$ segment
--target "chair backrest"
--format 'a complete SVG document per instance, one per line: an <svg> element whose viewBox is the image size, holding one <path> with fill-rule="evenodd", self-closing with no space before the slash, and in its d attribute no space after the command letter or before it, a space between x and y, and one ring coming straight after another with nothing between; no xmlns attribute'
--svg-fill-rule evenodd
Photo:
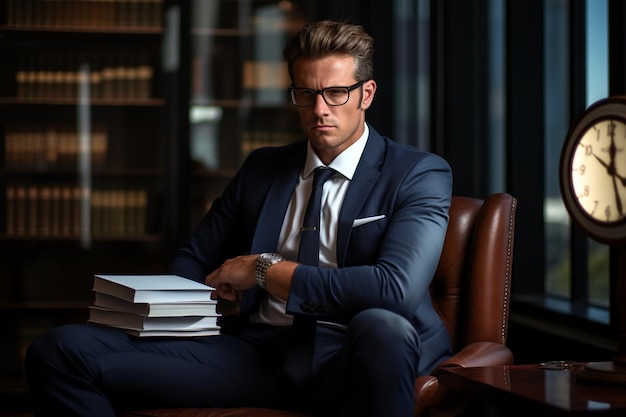
<svg viewBox="0 0 626 417"><path fill-rule="evenodd" d="M453 196L450 211L450 219L441 258L431 286L431 291L434 306L443 320L452 338L452 345L454 353L467 344L477 341L490 341L505 344L507 336L515 214L517 203L515 198L505 193L497 193L490 196L484 200L466 197Z"/></svg>

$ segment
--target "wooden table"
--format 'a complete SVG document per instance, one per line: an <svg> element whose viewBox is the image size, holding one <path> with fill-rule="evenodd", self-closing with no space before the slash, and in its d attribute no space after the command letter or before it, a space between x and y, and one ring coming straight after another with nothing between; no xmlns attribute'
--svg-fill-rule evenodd
<svg viewBox="0 0 626 417"><path fill-rule="evenodd" d="M500 416L528 416L532 417L547 416L553 417L564 416L572 417L577 416L626 416L626 385L606 385L594 382L585 382L576 377L576 373L580 370L581 366L566 367L566 369L546 369L536 365L515 365L509 366L474 368L443 368L437 375L441 384L451 390L478 398L488 405L489 415Z"/></svg>

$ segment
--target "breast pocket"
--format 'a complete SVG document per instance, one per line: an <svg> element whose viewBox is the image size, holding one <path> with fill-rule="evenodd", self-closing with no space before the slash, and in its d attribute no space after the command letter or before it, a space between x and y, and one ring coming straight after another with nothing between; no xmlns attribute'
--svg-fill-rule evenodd
<svg viewBox="0 0 626 417"><path fill-rule="evenodd" d="M348 251L346 259L348 265L371 265L376 261L386 229L387 224L387 220L384 216L373 221L358 225L352 228L350 239L348 245Z"/></svg>

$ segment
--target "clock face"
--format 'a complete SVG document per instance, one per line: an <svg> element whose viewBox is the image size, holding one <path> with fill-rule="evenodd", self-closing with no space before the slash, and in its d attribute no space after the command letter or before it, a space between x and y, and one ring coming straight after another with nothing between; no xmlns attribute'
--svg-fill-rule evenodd
<svg viewBox="0 0 626 417"><path fill-rule="evenodd" d="M565 139L561 155L559 179L564 203L573 221L588 235L598 241L611 244L626 244L626 97L611 97L599 101L590 106L572 125Z"/></svg>
<svg viewBox="0 0 626 417"><path fill-rule="evenodd" d="M613 223L620 222L626 218L626 123L623 119L609 118L596 121L582 132L573 151L571 162L571 183L576 201L582 211L594 220L603 223Z"/></svg>

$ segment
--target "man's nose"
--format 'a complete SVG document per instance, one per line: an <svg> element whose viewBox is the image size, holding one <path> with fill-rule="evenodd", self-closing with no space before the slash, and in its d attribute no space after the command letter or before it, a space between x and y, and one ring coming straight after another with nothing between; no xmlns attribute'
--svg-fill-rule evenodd
<svg viewBox="0 0 626 417"><path fill-rule="evenodd" d="M315 113L318 114L327 114L329 110L329 106L328 105L325 101L322 95L323 94L316 94L315 98L314 109Z"/></svg>

